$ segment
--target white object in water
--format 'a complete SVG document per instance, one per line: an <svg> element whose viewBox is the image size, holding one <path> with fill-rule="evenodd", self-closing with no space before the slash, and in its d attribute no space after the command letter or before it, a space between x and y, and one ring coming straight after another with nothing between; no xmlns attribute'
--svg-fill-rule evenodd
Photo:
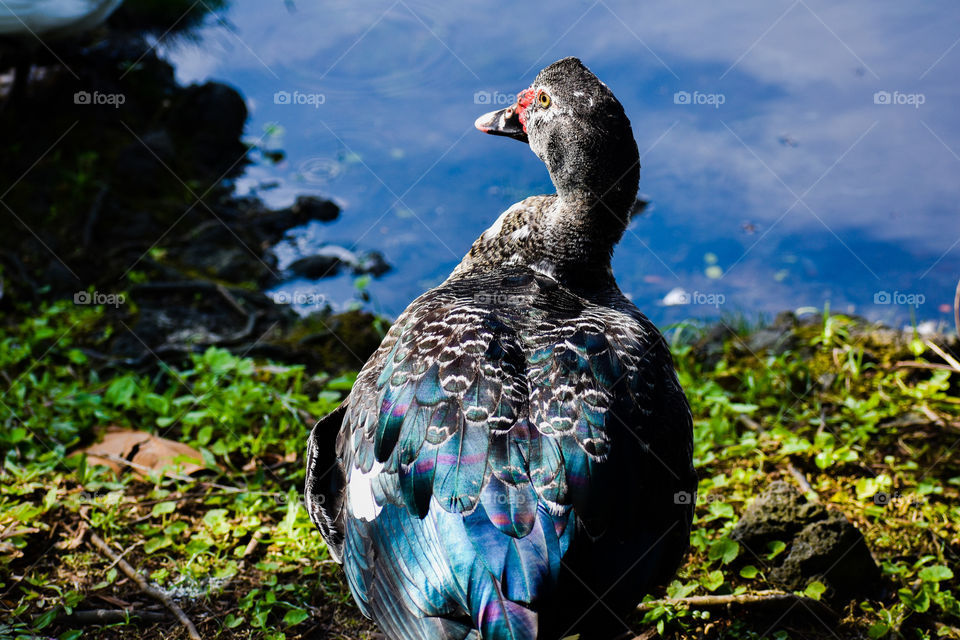
<svg viewBox="0 0 960 640"><path fill-rule="evenodd" d="M3 0L0 4L0 36L28 36L33 35L39 37L49 36L58 37L76 35L94 28L102 23L122 4L123 0Z"/></svg>

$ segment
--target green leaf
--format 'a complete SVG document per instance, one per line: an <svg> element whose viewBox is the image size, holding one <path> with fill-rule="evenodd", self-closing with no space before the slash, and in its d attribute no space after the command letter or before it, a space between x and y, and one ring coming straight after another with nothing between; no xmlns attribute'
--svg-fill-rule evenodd
<svg viewBox="0 0 960 640"><path fill-rule="evenodd" d="M770 551L766 557L768 560L774 558L786 549L786 545L783 541L775 540L768 543L767 547Z"/></svg>
<svg viewBox="0 0 960 640"><path fill-rule="evenodd" d="M158 503L154 505L151 512L153 516L158 516L171 513L177 508L177 503L173 501L165 502Z"/></svg>
<svg viewBox="0 0 960 640"><path fill-rule="evenodd" d="M288 533L292 533L293 529L300 506L299 498L300 500L299 492L295 489L291 488L287 496L287 507L285 516L279 527L281 531Z"/></svg>
<svg viewBox="0 0 960 640"><path fill-rule="evenodd" d="M877 640L886 635L890 630L889 624L882 622L876 622L868 628L868 636L873 640Z"/></svg>
<svg viewBox="0 0 960 640"><path fill-rule="evenodd" d="M804 595L815 600L819 601L821 597L826 590L826 586L820 581L813 581L808 585L804 591Z"/></svg>
<svg viewBox="0 0 960 640"><path fill-rule="evenodd" d="M951 569L943 565L935 565L926 567L919 572L919 578L925 582L938 582L952 579L954 575Z"/></svg>
<svg viewBox="0 0 960 640"><path fill-rule="evenodd" d="M61 607L55 606L45 611L33 620L33 629L40 630L50 625L53 621L61 612Z"/></svg>
<svg viewBox="0 0 960 640"><path fill-rule="evenodd" d="M107 389L104 395L105 401L115 406L121 406L128 409L131 405L131 400L137 389L136 380L130 376L124 376L113 380Z"/></svg>
<svg viewBox="0 0 960 640"><path fill-rule="evenodd" d="M298 624L309 618L309 613L302 609L296 608L288 611L284 616L283 621L286 625L293 626Z"/></svg>
<svg viewBox="0 0 960 640"><path fill-rule="evenodd" d="M172 539L166 536L154 537L147 540L144 545L144 550L147 554L151 554L160 549L170 546L172 543Z"/></svg>
<svg viewBox="0 0 960 640"><path fill-rule="evenodd" d="M759 574L759 570L755 566L751 565L745 565L739 572L740 576L746 579L753 579Z"/></svg>
<svg viewBox="0 0 960 640"><path fill-rule="evenodd" d="M705 577L700 580L701 584L709 591L713 591L720 587L724 582L724 575L722 571L716 570L706 575Z"/></svg>
<svg viewBox="0 0 960 640"><path fill-rule="evenodd" d="M213 427L208 425L201 428L198 432L196 437L197 443L201 446L205 446L209 443L211 438L213 434Z"/></svg>
<svg viewBox="0 0 960 640"><path fill-rule="evenodd" d="M244 623L244 619L243 616L236 616L232 613L227 615L224 619L224 626L230 629L232 629Z"/></svg>
<svg viewBox="0 0 960 640"><path fill-rule="evenodd" d="M708 554L708 558L712 562L719 560L725 565L733 561L739 554L740 548L738 543L728 538L722 538L713 542L710 546Z"/></svg>
<svg viewBox="0 0 960 640"><path fill-rule="evenodd" d="M228 511L225 509L211 509L204 515L203 520L206 525L213 527L223 522L227 515Z"/></svg>

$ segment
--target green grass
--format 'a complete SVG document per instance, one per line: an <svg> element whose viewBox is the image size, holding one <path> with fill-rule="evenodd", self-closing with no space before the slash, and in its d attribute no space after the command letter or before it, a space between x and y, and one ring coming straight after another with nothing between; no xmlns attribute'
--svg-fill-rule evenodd
<svg viewBox="0 0 960 640"><path fill-rule="evenodd" d="M5 318L0 329L0 456L0 634L0 638L103 637L186 638L176 620L148 625L78 626L61 619L74 610L144 608L155 604L88 542L85 532L95 532L160 587L176 595L204 637L236 638L367 637L374 631L352 605L347 587L300 504L305 436L311 422L336 406L353 380L238 357L214 348L192 358L189 368L160 367L148 375L95 367L86 350L109 338L112 329L101 309L56 303L21 321ZM960 608L955 597L960 547L960 403L957 372L900 366L898 360L938 360L918 338L902 340L842 316L825 315L822 322L794 329L789 348L778 354L752 347L745 330L704 346L697 326L676 329L673 351L695 415L695 460L701 479L690 556L665 595L675 597L767 590L766 563L784 548L774 546L767 557L752 557L728 536L745 506L775 478L791 482L790 465L805 475L820 501L843 512L864 533L891 588L887 600L851 602L829 628L812 619L805 628L666 605L636 617L635 631L653 627L667 637L898 637L915 638L960 637ZM208 470L188 479L110 471L69 453L92 442L108 426L147 430L199 449ZM878 491L901 496L886 505L874 504ZM821 598L823 585L813 583L805 594Z"/></svg>

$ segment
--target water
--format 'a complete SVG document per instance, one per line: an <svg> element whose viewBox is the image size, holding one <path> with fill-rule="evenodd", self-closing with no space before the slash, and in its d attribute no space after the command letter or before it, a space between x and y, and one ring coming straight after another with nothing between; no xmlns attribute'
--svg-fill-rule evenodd
<svg viewBox="0 0 960 640"><path fill-rule="evenodd" d="M787 309L825 306L888 321L949 320L960 267L960 122L957 105L960 100L960 6L950 2L901 3L756 0L731 7L709 2L560 1L549 3L486 2L479 5L444 2L270 2L238 0L194 42L179 42L164 49L182 81L220 80L236 86L250 101L249 138L288 154L281 164L257 163L239 182L240 189L255 190L272 205L286 205L300 192L333 198L345 209L340 222L306 228L278 252L284 264L324 243L383 252L396 270L368 285L374 308L394 316L422 291L442 281L477 237L508 205L530 194L553 192L545 168L524 144L475 132L471 124L478 115L511 100L547 63L576 54L614 90L632 120L642 160L641 192L653 203L646 214L634 221L616 252L613 267L623 290L653 319L666 323L687 317L743 314L750 318ZM278 290L312 292L343 306L356 296L353 277L317 281L290 281Z"/></svg>

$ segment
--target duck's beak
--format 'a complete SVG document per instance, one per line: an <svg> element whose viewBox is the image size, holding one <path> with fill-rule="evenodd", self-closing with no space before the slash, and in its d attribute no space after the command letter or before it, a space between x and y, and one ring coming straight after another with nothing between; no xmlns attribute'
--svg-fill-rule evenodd
<svg viewBox="0 0 960 640"><path fill-rule="evenodd" d="M505 136L527 143L528 137L520 120L517 103L508 108L487 113L479 117L475 122L475 127L480 131L494 135Z"/></svg>

